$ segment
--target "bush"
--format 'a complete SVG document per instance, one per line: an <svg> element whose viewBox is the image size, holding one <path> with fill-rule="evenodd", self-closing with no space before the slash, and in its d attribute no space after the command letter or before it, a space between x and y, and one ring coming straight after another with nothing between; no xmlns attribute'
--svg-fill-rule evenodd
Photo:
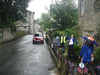
<svg viewBox="0 0 100 75"><path fill-rule="evenodd" d="M25 35L25 32L23 31L19 31L21 32L16 32L16 38L20 37Z"/></svg>
<svg viewBox="0 0 100 75"><path fill-rule="evenodd" d="M100 47L99 47L95 49L95 61L98 63L100 63Z"/></svg>
<svg viewBox="0 0 100 75"><path fill-rule="evenodd" d="M67 36L71 36L73 34L77 39L79 36L78 32L73 29L67 29L66 28L65 33Z"/></svg>
<svg viewBox="0 0 100 75"><path fill-rule="evenodd" d="M81 48L80 44L79 46L75 45L74 44L75 55L78 55L79 56Z"/></svg>

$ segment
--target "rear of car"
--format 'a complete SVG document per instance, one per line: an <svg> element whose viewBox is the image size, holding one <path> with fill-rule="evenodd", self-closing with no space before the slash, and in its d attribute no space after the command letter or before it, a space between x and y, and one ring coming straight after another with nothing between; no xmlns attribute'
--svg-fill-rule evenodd
<svg viewBox="0 0 100 75"><path fill-rule="evenodd" d="M44 38L42 34L36 33L38 34L34 34L33 39L33 44L39 43L44 44Z"/></svg>

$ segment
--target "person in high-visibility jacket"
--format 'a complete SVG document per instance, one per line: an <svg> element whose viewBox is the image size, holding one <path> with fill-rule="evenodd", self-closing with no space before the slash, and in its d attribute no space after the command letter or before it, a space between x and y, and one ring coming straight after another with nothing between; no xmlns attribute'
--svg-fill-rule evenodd
<svg viewBox="0 0 100 75"><path fill-rule="evenodd" d="M63 36L61 36L61 44L67 43L66 42L66 38L63 34Z"/></svg>
<svg viewBox="0 0 100 75"><path fill-rule="evenodd" d="M65 46L66 40L66 36L62 35L61 37L61 41L60 41L62 48L63 54L65 51Z"/></svg>

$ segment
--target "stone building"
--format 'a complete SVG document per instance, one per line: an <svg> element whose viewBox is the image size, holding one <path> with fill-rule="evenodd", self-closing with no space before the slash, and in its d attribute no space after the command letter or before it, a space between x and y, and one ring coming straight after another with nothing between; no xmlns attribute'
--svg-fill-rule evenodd
<svg viewBox="0 0 100 75"><path fill-rule="evenodd" d="M97 32L99 35L100 30L99 32L100 28L100 0L79 0L79 21L80 29L83 33L83 34L88 32L92 33Z"/></svg>
<svg viewBox="0 0 100 75"><path fill-rule="evenodd" d="M27 10L26 13L26 17L25 15L26 22L18 21L17 20L16 25L17 31L22 31L26 32L31 33L33 34L35 31L34 26L35 28L34 20L35 22L34 17L35 12L32 12Z"/></svg>
<svg viewBox="0 0 100 75"><path fill-rule="evenodd" d="M29 27L28 28L30 29L28 29L30 33L35 33L35 27L34 20L35 22L34 18L35 12L27 11L27 13L26 20Z"/></svg>

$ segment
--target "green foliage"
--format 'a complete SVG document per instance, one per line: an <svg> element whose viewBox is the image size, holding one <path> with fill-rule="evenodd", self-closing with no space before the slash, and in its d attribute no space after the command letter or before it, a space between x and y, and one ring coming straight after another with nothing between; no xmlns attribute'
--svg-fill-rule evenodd
<svg viewBox="0 0 100 75"><path fill-rule="evenodd" d="M50 18L48 14L42 14L41 20L40 21L40 25L43 26L44 30L46 30L50 28L51 28L51 23Z"/></svg>
<svg viewBox="0 0 100 75"><path fill-rule="evenodd" d="M68 28L66 27L71 27L75 25L77 25L78 19L78 17L77 8L71 6L73 5L70 3L71 1L70 2L67 0L63 0L62 2L57 4L58 5L52 5L50 9L51 9L51 15L56 21L56 27L60 28L62 30Z"/></svg>
<svg viewBox="0 0 100 75"><path fill-rule="evenodd" d="M18 38L24 36L26 33L23 31L19 31L21 32L16 32L16 37L14 38Z"/></svg>
<svg viewBox="0 0 100 75"><path fill-rule="evenodd" d="M78 24L78 10L73 4L72 0L63 0L60 2L55 3L57 4L51 4L50 8L49 13L45 14L43 14L40 20L40 25L43 25L45 29L56 28L56 29L65 30L66 28L70 28Z"/></svg>
<svg viewBox="0 0 100 75"><path fill-rule="evenodd" d="M79 56L81 48L81 45L79 45L75 44L74 46L74 50L76 51L74 51L76 56Z"/></svg>
<svg viewBox="0 0 100 75"><path fill-rule="evenodd" d="M74 30L70 28L71 29L67 29L66 28L65 33L67 36L71 36L72 34L76 37L78 38L79 36L79 34Z"/></svg>
<svg viewBox="0 0 100 75"><path fill-rule="evenodd" d="M8 27L12 28L12 27L16 28L15 27L14 25L13 27L15 21L19 20L23 20L25 15L26 15L25 12L26 12L26 8L28 4L29 0L0 0L0 28Z"/></svg>
<svg viewBox="0 0 100 75"><path fill-rule="evenodd" d="M97 63L98 61L100 65L100 47L99 47L95 49L95 59Z"/></svg>

